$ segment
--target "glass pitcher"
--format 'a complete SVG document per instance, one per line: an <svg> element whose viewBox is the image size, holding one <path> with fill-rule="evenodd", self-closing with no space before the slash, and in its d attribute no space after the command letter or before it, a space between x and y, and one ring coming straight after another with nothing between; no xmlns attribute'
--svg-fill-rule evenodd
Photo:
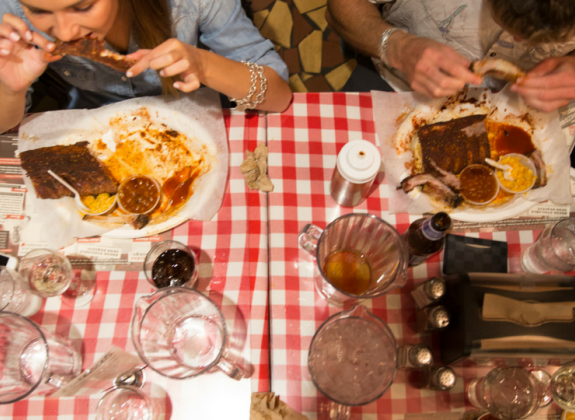
<svg viewBox="0 0 575 420"><path fill-rule="evenodd" d="M158 290L151 295L143 296L137 300L132 322L132 341L139 355L150 368L164 376L176 379L184 379L196 377L214 368L218 368L233 379L239 380L247 374L242 368L224 357L227 341L226 323L221 311L210 299L195 290L179 287L169 287Z"/></svg>

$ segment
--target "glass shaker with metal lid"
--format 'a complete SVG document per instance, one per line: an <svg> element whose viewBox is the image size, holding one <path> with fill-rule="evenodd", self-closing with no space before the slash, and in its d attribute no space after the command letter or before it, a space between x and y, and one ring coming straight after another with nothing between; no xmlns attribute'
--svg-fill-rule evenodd
<svg viewBox="0 0 575 420"><path fill-rule="evenodd" d="M346 207L352 207L357 205L364 201L367 197L370 189L379 171L381 163L381 156L377 146L370 142L365 140L356 140L348 143L344 146L338 155L330 186L330 193L334 200L340 205Z"/></svg>

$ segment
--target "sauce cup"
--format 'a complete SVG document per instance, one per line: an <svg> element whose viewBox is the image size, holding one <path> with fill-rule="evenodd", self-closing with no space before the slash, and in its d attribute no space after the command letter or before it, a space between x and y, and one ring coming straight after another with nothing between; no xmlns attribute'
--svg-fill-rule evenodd
<svg viewBox="0 0 575 420"><path fill-rule="evenodd" d="M500 157L498 163L510 165L513 168L512 173L516 181L520 182L525 179L526 174L522 174L520 178L516 177L517 171L515 166L504 160L507 158L517 158L522 166L530 170L533 175L532 182L523 184L521 189L513 189L504 178L503 171L497 169L497 180L502 190L508 193L515 194L521 194L531 190L537 179L537 174L535 166L531 160L523 154L511 153Z"/></svg>
<svg viewBox="0 0 575 420"><path fill-rule="evenodd" d="M115 194L110 197L113 197L113 200L104 210L100 211L92 211L89 205L85 202L86 197L81 197L82 202L90 209L88 211L81 209L77 206L77 209L81 212L88 215L97 216L104 215L108 213L109 213L115 209L117 202L117 194ZM95 199L97 200L100 195Z"/></svg>
<svg viewBox="0 0 575 420"><path fill-rule="evenodd" d="M134 175L125 179L120 185L118 189L117 200L119 206L124 212L134 214L149 214L155 210L160 202L161 194L161 187L157 180L151 177L144 175Z"/></svg>
<svg viewBox="0 0 575 420"><path fill-rule="evenodd" d="M500 186L495 171L491 168L482 164L472 164L463 169L459 176L461 183L461 189L460 193L467 202L473 205L482 206L488 204L496 198L499 192Z"/></svg>

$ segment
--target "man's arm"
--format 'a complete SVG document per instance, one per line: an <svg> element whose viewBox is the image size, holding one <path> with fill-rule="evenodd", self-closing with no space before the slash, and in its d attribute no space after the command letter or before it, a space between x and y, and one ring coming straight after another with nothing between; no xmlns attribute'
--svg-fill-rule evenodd
<svg viewBox="0 0 575 420"><path fill-rule="evenodd" d="M393 27L382 19L377 6L366 0L327 0L326 18L330 26L347 42L356 49L366 55L379 58L378 49L379 42L382 32Z"/></svg>
<svg viewBox="0 0 575 420"><path fill-rule="evenodd" d="M428 96L437 97L447 96L453 94L468 84L481 84L481 78L472 73L469 68L471 62L451 48L433 40L419 37L397 31L388 38L387 57L392 67L397 68L405 74L409 83L414 90ZM373 57L379 57L378 49L381 36L385 30L394 27L383 20L376 6L367 0L327 0L326 19L333 29L346 41L352 46L363 53Z"/></svg>
<svg viewBox="0 0 575 420"><path fill-rule="evenodd" d="M3 133L19 124L24 115L26 99L26 91L19 93L11 92L4 84L0 82L0 104L2 104L0 108L0 133Z"/></svg>

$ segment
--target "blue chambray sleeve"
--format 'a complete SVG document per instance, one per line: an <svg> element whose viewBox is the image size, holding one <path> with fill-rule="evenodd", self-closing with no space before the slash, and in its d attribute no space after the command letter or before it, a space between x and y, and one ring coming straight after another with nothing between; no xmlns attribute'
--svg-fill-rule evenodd
<svg viewBox="0 0 575 420"><path fill-rule="evenodd" d="M271 41L264 39L248 17L241 6L240 0L200 0L200 14L199 19L200 41L214 52L227 58L237 61L245 60L268 66L276 71L284 80L288 81L288 68L274 48Z"/></svg>
<svg viewBox="0 0 575 420"><path fill-rule="evenodd" d="M4 14L10 13L21 18L24 18L23 12L20 6L18 5L16 0L0 0L0 23L3 19ZM32 104L32 94L34 88L30 87L27 92L25 106L25 113L28 112Z"/></svg>

